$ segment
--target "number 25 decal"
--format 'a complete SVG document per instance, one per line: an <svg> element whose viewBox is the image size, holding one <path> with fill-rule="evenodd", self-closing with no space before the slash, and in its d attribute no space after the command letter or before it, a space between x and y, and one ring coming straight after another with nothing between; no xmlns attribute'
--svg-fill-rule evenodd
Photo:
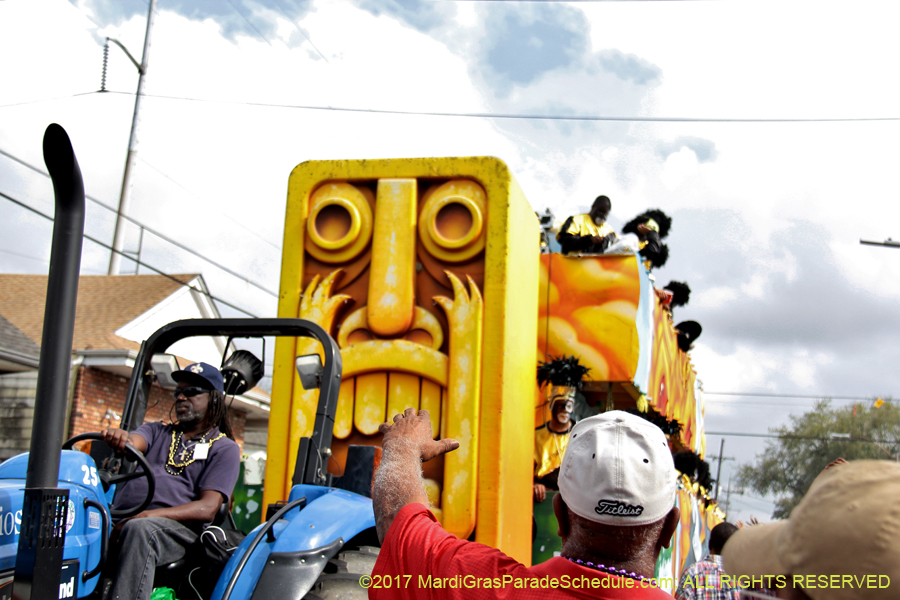
<svg viewBox="0 0 900 600"><path fill-rule="evenodd" d="M92 485L96 486L99 480L96 467L89 467L86 465L82 465L81 468L84 473L83 483L86 485Z"/></svg>

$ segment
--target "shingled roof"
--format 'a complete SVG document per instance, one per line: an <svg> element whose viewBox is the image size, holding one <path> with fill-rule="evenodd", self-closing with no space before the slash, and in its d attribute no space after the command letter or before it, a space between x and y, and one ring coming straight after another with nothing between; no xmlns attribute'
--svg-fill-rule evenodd
<svg viewBox="0 0 900 600"><path fill-rule="evenodd" d="M36 367L39 361L40 350L38 346L16 327L0 314L0 359L8 360L18 364L32 367Z"/></svg>
<svg viewBox="0 0 900 600"><path fill-rule="evenodd" d="M179 289L182 284L189 282L199 276L195 274L171 275L176 281L161 275L91 276L82 275L79 280L73 349L80 350L122 349L139 350L139 344L118 336L114 332L147 311ZM0 315L4 318L36 345L41 343L47 280L47 275L0 274ZM6 337L4 329L0 336Z"/></svg>

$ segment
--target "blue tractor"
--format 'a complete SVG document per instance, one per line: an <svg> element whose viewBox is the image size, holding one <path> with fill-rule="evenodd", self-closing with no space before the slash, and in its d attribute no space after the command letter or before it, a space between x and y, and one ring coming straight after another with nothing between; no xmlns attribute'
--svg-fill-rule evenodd
<svg viewBox="0 0 900 600"><path fill-rule="evenodd" d="M103 444L93 444L90 454L69 448L83 440L99 440L99 434L82 434L60 446L65 423L65 408L84 215L84 194L80 171L65 130L52 124L44 136L44 154L56 194L56 215L34 419L43 434L32 439L30 451L0 464L0 600L100 598L100 576L109 554L108 539L115 520L138 514L151 502L155 485L152 470L140 452L129 445L123 457L113 455ZM161 328L143 343L135 362L122 419L122 427L132 430L143 422L149 390L156 376L152 361L178 340L193 336L226 336L230 338L301 336L314 338L322 344L322 362L317 354L296 359L303 387L320 389L313 435L301 440L289 499L268 507L267 520L252 531L234 551L210 595L213 600L366 598L366 589L360 586L360 576L370 575L379 551L370 492L376 449L369 447L350 447L345 477L334 479L326 472L342 370L340 351L334 340L316 324L300 319L197 319L174 322ZM117 484L139 477L148 478L147 493L140 505L126 510L109 511ZM232 393L241 393L252 379L251 368L241 361L223 361L223 371ZM157 576L175 573L190 583L185 563L158 567ZM183 588L182 600L193 596L197 589Z"/></svg>

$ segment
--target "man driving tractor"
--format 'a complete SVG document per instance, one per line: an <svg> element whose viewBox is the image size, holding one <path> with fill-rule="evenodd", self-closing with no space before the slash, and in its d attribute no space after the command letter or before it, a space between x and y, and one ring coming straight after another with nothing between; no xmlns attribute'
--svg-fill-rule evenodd
<svg viewBox="0 0 900 600"><path fill-rule="evenodd" d="M106 429L101 432L103 440L116 450L123 451L127 442L144 454L156 477L155 493L148 508L132 518L119 521L112 535L119 543L118 559L110 599L145 600L150 598L155 570L158 565L174 562L185 556L186 548L197 540L204 525L212 522L223 503L228 502L238 478L240 463L240 448L234 440L227 414L222 373L207 363L195 363L171 375L178 385L174 392L175 422L169 426L160 422L146 423L130 433L121 429ZM117 492L112 508L135 506L147 493L147 482L142 478L127 482Z"/></svg>

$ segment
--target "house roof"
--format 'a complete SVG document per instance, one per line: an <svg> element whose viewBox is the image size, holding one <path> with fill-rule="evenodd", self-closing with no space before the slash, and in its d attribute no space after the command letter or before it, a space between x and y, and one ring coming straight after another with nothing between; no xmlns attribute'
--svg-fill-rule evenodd
<svg viewBox="0 0 900 600"><path fill-rule="evenodd" d="M0 314L0 359L4 359L25 366L36 367L39 360L40 351L39 346L30 339L21 331Z"/></svg>
<svg viewBox="0 0 900 600"><path fill-rule="evenodd" d="M80 276L76 311L73 350L94 349L139 349L139 344L116 335L115 331L144 313L168 297L187 283L199 276L195 274L171 275L177 282L163 275ZM48 276L42 275L0 274L0 314L34 344L41 344L45 299ZM0 334L0 339L6 339L5 329Z"/></svg>

